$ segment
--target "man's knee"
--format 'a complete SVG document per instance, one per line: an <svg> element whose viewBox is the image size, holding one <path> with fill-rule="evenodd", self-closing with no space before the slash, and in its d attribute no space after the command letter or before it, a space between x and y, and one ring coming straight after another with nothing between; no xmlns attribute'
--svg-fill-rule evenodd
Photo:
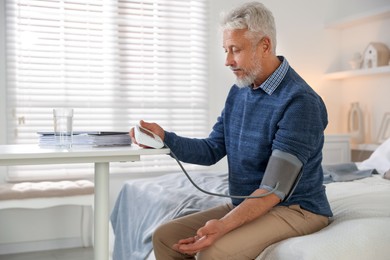
<svg viewBox="0 0 390 260"><path fill-rule="evenodd" d="M171 236L169 235L171 227L168 226L171 226L167 223L160 225L154 232L152 236L152 238L153 244L158 243L163 243L165 244L169 241L165 241Z"/></svg>

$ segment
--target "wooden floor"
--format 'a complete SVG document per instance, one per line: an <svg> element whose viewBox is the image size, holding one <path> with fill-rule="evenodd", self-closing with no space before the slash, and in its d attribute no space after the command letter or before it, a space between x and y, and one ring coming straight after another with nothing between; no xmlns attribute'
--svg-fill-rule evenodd
<svg viewBox="0 0 390 260"><path fill-rule="evenodd" d="M49 251L42 251L38 252L26 253L7 255L0 255L0 260L93 260L93 248L73 248L71 249L64 249Z"/></svg>

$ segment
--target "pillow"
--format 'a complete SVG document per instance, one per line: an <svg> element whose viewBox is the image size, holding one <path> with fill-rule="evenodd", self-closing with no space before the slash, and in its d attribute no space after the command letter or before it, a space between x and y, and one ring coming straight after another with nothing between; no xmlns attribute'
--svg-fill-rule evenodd
<svg viewBox="0 0 390 260"><path fill-rule="evenodd" d="M376 169L380 175L384 176L385 172L389 170L390 168L390 138L389 138L377 148L369 158L357 164L358 169L361 170Z"/></svg>

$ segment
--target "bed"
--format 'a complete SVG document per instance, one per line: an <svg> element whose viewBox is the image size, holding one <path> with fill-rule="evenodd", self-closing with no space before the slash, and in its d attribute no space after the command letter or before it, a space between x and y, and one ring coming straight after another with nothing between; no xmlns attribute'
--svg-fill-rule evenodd
<svg viewBox="0 0 390 260"><path fill-rule="evenodd" d="M373 153L370 158L362 162L340 165L324 166L325 171L326 190L334 215L329 226L314 234L287 239L269 246L255 260L291 260L366 259L389 259L390 253L390 180L386 179L390 173L390 140L388 140ZM125 183L119 195L111 215L112 232L110 241L116 241L112 244L113 260L136 259L154 259L152 249L151 237L154 229L165 221L224 203L228 199L205 195L194 188L182 173L175 173L153 178L132 180ZM202 187L210 191L223 193L227 193L227 175L223 173L203 173L201 174L192 174L193 179Z"/></svg>

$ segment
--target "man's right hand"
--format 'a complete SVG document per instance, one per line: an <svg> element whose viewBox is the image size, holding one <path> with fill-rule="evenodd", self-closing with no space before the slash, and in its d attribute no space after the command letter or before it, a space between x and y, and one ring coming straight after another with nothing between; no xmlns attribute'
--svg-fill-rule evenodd
<svg viewBox="0 0 390 260"><path fill-rule="evenodd" d="M139 125L142 127L147 129L157 135L164 141L165 133L164 129L157 124L155 123L151 123L140 120L140 121ZM133 143L142 146L140 147L145 147L144 145L140 145L135 138L134 132L134 128L135 127L131 128L129 134Z"/></svg>

